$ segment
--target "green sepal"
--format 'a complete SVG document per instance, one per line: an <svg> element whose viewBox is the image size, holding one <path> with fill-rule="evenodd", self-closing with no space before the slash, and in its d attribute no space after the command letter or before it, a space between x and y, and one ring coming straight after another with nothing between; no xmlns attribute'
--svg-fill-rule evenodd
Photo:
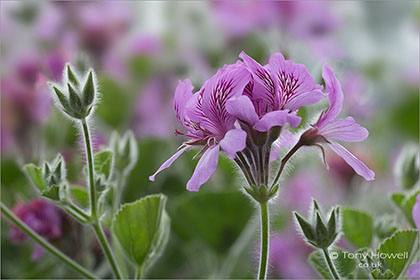
<svg viewBox="0 0 420 280"><path fill-rule="evenodd" d="M67 63L66 68L68 81L74 85L76 87L80 86L79 85L79 83L78 79L72 70L70 65L71 64Z"/></svg>
<svg viewBox="0 0 420 280"><path fill-rule="evenodd" d="M68 86L69 98L69 103L73 113L73 117L81 119L81 118L85 117L84 111L84 107L80 98L76 91L71 85L69 82L67 85Z"/></svg>
<svg viewBox="0 0 420 280"><path fill-rule="evenodd" d="M43 175L42 168L40 168L31 163L24 166L24 169L30 178L33 183L37 188L40 192L42 192L47 189L47 186L44 179Z"/></svg>
<svg viewBox="0 0 420 280"><path fill-rule="evenodd" d="M93 71L91 70L88 75L88 77L83 88L82 92L83 104L86 106L88 106L92 104L94 100L95 94L95 88L93 78Z"/></svg>

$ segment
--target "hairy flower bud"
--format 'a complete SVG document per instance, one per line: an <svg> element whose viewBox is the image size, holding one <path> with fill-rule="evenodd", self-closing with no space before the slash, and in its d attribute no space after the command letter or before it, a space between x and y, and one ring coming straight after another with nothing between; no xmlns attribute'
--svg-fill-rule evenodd
<svg viewBox="0 0 420 280"><path fill-rule="evenodd" d="M127 131L122 137L116 132L112 134L110 142L110 146L113 151L114 155L114 165L116 169L121 172L127 172L131 171L137 161L138 155L138 151L137 142L134 135L131 131Z"/></svg>
<svg viewBox="0 0 420 280"><path fill-rule="evenodd" d="M403 149L396 162L394 172L399 184L405 189L412 189L419 180L419 154L418 147L414 146L407 146Z"/></svg>
<svg viewBox="0 0 420 280"><path fill-rule="evenodd" d="M47 162L43 162L43 167L38 167L33 164L27 164L24 168L29 177L40 192L42 196L49 198L53 200L59 201L63 199L60 194L66 193L61 190L66 187L66 176L65 163L61 155L57 155L57 156L51 163Z"/></svg>
<svg viewBox="0 0 420 280"><path fill-rule="evenodd" d="M77 76L72 70L68 63L65 72L66 81L64 81L64 85L66 83L67 93L63 93L64 90L54 85L51 85L57 98L58 107L67 115L73 118L80 119L84 119L89 116L95 103L95 97L97 94L95 87L94 79L92 69L88 74L82 90L81 88L81 84Z"/></svg>
<svg viewBox="0 0 420 280"><path fill-rule="evenodd" d="M314 199L312 212L310 216L313 217L312 221L308 221L301 216L296 212L293 212L304 236L307 243L317 248L326 249L332 245L336 240L339 233L338 224L339 224L340 208L338 207L332 209L329 217L327 223L317 202Z"/></svg>

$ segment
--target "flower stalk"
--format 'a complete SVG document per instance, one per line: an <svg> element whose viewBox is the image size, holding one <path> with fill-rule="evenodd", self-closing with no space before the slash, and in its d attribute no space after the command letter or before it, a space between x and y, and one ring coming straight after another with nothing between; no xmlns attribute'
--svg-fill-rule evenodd
<svg viewBox="0 0 420 280"><path fill-rule="evenodd" d="M41 246L48 251L54 255L63 262L77 271L86 278L91 279L96 279L97 277L89 271L71 259L54 246L33 230L28 226L13 213L7 206L0 202L1 213L4 215L12 222L21 230L37 242Z"/></svg>
<svg viewBox="0 0 420 280"><path fill-rule="evenodd" d="M260 260L258 278L259 279L266 279L267 275L268 260L269 252L269 223L268 204L267 202L264 202L260 203L261 225L261 239Z"/></svg>
<svg viewBox="0 0 420 280"><path fill-rule="evenodd" d="M102 249L110 264L114 275L117 279L122 279L122 274L112 250L104 232L98 217L97 216L97 204L94 174L94 169L93 154L91 142L88 125L85 119L81 120L85 142L85 147L88 167L89 187L89 192L91 212L91 217L90 217L93 221L92 225Z"/></svg>
<svg viewBox="0 0 420 280"><path fill-rule="evenodd" d="M323 248L322 250L324 257L325 260L327 264L331 274L334 279L340 279L339 275L329 255L329 251L328 248Z"/></svg>

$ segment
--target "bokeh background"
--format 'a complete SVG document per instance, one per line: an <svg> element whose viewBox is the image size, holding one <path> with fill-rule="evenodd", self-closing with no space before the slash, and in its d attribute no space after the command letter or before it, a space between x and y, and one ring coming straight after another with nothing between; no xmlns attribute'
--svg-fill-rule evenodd
<svg viewBox="0 0 420 280"><path fill-rule="evenodd" d="M387 194L403 189L392 170L402 148L419 142L419 28L420 10L418 1L384 2L380 1L306 2L151 2L120 1L86 2L1 1L1 199L8 206L17 208L30 204L33 212L45 210L46 204L32 201L38 196L21 170L23 163L52 160L57 152L63 153L67 163L69 180L74 184L84 185L81 169L84 163L80 136L76 128L54 108L46 81L61 81L64 63L71 62L81 74L92 66L97 70L102 98L94 119L95 150L106 146L112 131L123 132L131 128L137 137L140 154L138 162L128 179L124 195L124 201L133 201L147 194L162 192L168 195L168 212L172 219L171 237L165 252L149 274L150 278L253 278L258 261L258 224L253 205L240 190L242 182L233 163L225 158L220 160L218 170L198 193L190 193L184 188L197 160L192 160L194 152L182 157L152 183L148 178L185 138L174 135L174 129L179 129L172 106L174 91L178 80L190 78L197 89L224 64L234 63L242 49L261 63L266 63L271 54L281 51L285 57L304 64L319 83L322 63L328 62L335 70L342 84L345 96L344 110L369 130L370 136L365 142L347 146L376 172L376 180L368 183L359 177L335 154L328 152L329 171L325 169L316 150L305 150L296 157L283 180L279 197L271 206L272 228L270 278L309 278L317 276L306 260L311 250L302 241L293 222L291 210L306 212L313 196L327 207L340 204L367 211L374 216L394 211ZM79 276L49 255L33 256L33 241L20 242L3 219L1 241L1 278L70 278ZM92 233L58 211L57 232L51 238L53 243L75 259L105 277L109 273ZM328 103L322 102L302 109L299 113L305 120L310 120ZM342 241L341 246L351 246Z"/></svg>

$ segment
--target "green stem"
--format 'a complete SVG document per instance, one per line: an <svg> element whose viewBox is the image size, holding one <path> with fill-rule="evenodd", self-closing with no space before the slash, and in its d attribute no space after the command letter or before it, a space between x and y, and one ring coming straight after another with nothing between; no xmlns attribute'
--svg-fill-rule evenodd
<svg viewBox="0 0 420 280"><path fill-rule="evenodd" d="M82 120L83 133L85 141L86 151L86 155L88 167L89 185L89 195L90 199L91 215L92 218L96 219L97 212L96 207L97 209L96 194L94 178L94 168L93 157L92 146L90 138L89 129L85 119Z"/></svg>
<svg viewBox="0 0 420 280"><path fill-rule="evenodd" d="M258 279L266 279L267 269L268 264L269 246L269 223L268 206L267 202L262 202L264 203L260 203L261 221L261 242L260 257L260 261Z"/></svg>
<svg viewBox="0 0 420 280"><path fill-rule="evenodd" d="M303 145L299 141L286 155L281 161L281 164L276 176L271 185L270 190L275 186L280 178L280 177L285 166L288 161L299 149Z"/></svg>
<svg viewBox="0 0 420 280"><path fill-rule="evenodd" d="M331 274L334 280L335 279L340 279L338 272L337 272L335 267L331 259L330 258L328 248L323 248L325 249L322 249L324 256L326 262L329 268Z"/></svg>
<svg viewBox="0 0 420 280"><path fill-rule="evenodd" d="M12 222L21 230L32 238L40 245L45 249L54 255L62 261L77 271L82 275L87 278L92 279L98 278L86 269L74 261L64 254L50 243L37 233L29 227L22 221L6 206L1 202L0 203L1 212Z"/></svg>
<svg viewBox="0 0 420 280"><path fill-rule="evenodd" d="M84 218L86 217L83 217L75 211L69 206L65 205L66 206L62 206L65 211L74 218L82 224L84 224L88 222L88 219Z"/></svg>
<svg viewBox="0 0 420 280"><path fill-rule="evenodd" d="M142 268L140 267L139 266L136 270L135 279L142 279Z"/></svg>
<svg viewBox="0 0 420 280"><path fill-rule="evenodd" d="M118 279L122 279L122 275L120 270L118 266L110 246L108 242L102 227L100 223L98 221L97 223L93 223L92 225L97 236L99 242L110 264L116 278Z"/></svg>
<svg viewBox="0 0 420 280"><path fill-rule="evenodd" d="M122 275L120 270L115 259L115 257L107 240L100 222L97 216L97 205L95 185L94 176L94 167L92 146L90 138L89 129L85 119L80 122L82 122L83 132L85 140L87 162L88 166L89 186L89 191L91 212L91 216L90 218L94 221L92 225L97 236L99 242L110 264L115 277L121 280Z"/></svg>

